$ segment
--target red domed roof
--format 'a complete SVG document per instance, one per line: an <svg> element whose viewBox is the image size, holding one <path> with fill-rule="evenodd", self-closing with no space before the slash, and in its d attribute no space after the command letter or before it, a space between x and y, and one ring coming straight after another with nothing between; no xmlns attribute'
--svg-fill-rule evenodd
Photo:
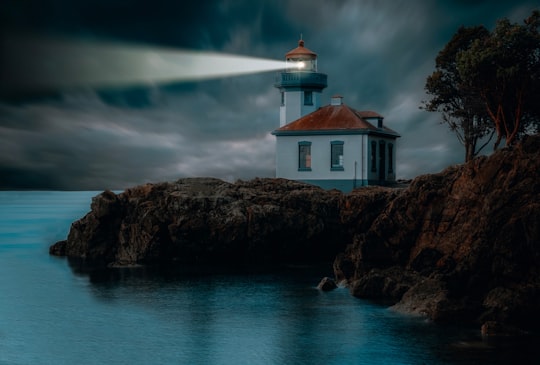
<svg viewBox="0 0 540 365"><path fill-rule="evenodd" d="M301 38L298 43L298 47L290 51L286 54L286 59L293 58L297 58L302 56L306 57L307 56L308 58L313 59L317 57L317 54L314 52L305 47L304 46L304 42Z"/></svg>

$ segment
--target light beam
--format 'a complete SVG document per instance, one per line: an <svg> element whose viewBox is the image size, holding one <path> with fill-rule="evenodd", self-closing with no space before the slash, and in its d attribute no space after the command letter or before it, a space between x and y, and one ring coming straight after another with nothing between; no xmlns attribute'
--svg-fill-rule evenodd
<svg viewBox="0 0 540 365"><path fill-rule="evenodd" d="M201 52L160 47L130 45L115 43L81 42L65 39L20 37L5 37L2 43L0 78L4 89L16 91L50 90L79 87L89 87L125 86L141 84L191 81L232 76L276 70L287 68L284 61L210 52Z"/></svg>

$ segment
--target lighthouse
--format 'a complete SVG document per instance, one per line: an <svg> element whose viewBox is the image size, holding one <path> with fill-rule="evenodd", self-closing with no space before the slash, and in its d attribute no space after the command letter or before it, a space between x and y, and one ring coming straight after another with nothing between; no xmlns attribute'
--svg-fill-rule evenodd
<svg viewBox="0 0 540 365"><path fill-rule="evenodd" d="M281 95L280 118L280 128L289 123L317 110L320 106L321 94L323 89L327 87L327 75L322 73L317 72L317 54L305 47L304 39L300 39L297 47L293 49L286 54L286 69L279 73L276 77L275 87L279 89Z"/></svg>
<svg viewBox="0 0 540 365"><path fill-rule="evenodd" d="M390 185L396 182L396 156L398 133L387 126L382 115L374 111L354 109L344 103L341 95L331 96L329 105L320 107L320 97L323 89L327 87L327 75L317 72L317 54L306 48L301 38L297 47L286 54L286 69L278 74L274 85L281 92L280 119L280 127L272 132L276 139L276 177L306 182L327 189L337 189L347 192L362 186L373 185Z"/></svg>

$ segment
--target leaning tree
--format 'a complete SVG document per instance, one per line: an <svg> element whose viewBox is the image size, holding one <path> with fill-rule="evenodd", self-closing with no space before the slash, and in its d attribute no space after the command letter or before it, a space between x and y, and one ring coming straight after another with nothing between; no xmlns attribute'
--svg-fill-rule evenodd
<svg viewBox="0 0 540 365"><path fill-rule="evenodd" d="M475 41L481 41L489 36L489 31L483 26L475 27L461 27L444 48L439 53L436 59L436 70L427 78L425 89L431 99L423 102L423 109L433 112L441 112L443 121L456 135L458 139L465 149L465 162L471 160L485 147L489 140L480 145L482 138L488 135L493 136L494 129L488 119L489 117L478 94L472 90L469 84L462 77L458 70L457 59L460 54L470 48Z"/></svg>

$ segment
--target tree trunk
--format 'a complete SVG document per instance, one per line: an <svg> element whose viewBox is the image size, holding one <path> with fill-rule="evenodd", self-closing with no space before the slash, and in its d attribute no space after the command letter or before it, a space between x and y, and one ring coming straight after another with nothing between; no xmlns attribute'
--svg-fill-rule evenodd
<svg viewBox="0 0 540 365"><path fill-rule="evenodd" d="M474 143L470 142L471 141L466 141L465 144L465 163L469 162L470 161L474 158L475 152Z"/></svg>

